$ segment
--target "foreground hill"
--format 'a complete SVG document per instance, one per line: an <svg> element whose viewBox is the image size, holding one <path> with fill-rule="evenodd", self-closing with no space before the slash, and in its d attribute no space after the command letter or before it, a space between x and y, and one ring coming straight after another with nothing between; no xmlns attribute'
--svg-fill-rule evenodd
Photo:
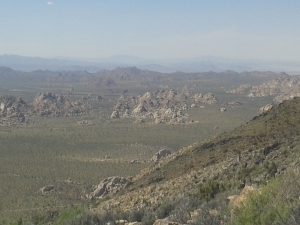
<svg viewBox="0 0 300 225"><path fill-rule="evenodd" d="M63 212L51 212L45 217L40 217L34 224L88 224L129 224L124 220L140 222L134 224L188 224L217 225L226 224L241 225L300 224L300 203L299 199L300 181L300 97L279 104L269 111L258 116L242 126L212 139L183 148L164 160L144 170L138 175L130 179L130 184L120 191L95 201L88 202L88 208L73 208L69 211ZM233 210L227 199L238 199L238 210ZM243 196L249 192L254 192L251 198ZM241 196L233 195L242 192Z"/></svg>
<svg viewBox="0 0 300 225"><path fill-rule="evenodd" d="M240 189L247 185L261 185L274 178L284 174L287 170L298 168L300 164L299 158L300 148L300 98L296 98L292 100L284 102L270 111L255 118L246 124L232 131L215 138L204 143L192 145L181 150L165 161L145 170L139 175L133 178L133 183L123 191L110 199L100 202L96 211L100 213L103 209L110 210L115 209L118 211L136 211L147 208L149 210L155 211L165 203L177 202L185 198L189 198L197 196L201 199L212 198L220 192L226 192L231 193ZM200 193L209 185L214 189L213 193Z"/></svg>

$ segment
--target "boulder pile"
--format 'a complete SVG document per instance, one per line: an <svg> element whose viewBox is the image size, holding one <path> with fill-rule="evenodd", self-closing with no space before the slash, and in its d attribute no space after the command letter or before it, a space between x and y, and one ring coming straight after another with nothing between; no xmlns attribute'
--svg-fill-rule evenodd
<svg viewBox="0 0 300 225"><path fill-rule="evenodd" d="M127 118L134 118L138 121L148 119L152 120L156 124L163 123L172 124L189 123L187 111L191 108L199 107L203 104L215 104L217 101L216 97L211 93L202 94L200 93L192 94L189 92L179 92L173 89L164 89L151 92L147 92L140 96L135 97L121 96L113 109L111 116L112 119Z"/></svg>
<svg viewBox="0 0 300 225"><path fill-rule="evenodd" d="M77 116L85 114L87 112L87 108L85 104L81 101L77 100L71 100L68 96L64 95L55 94L50 92L46 93L42 93L37 96L34 100L33 105L32 103L33 111L33 112L38 114L41 116Z"/></svg>
<svg viewBox="0 0 300 225"><path fill-rule="evenodd" d="M268 104L264 106L262 106L259 110L259 112L260 114L265 113L269 111L273 108L273 105L272 104Z"/></svg>
<svg viewBox="0 0 300 225"><path fill-rule="evenodd" d="M151 159L151 161L155 162L156 163L170 155L171 155L171 151L166 148L164 148L160 150L156 153L154 155Z"/></svg>
<svg viewBox="0 0 300 225"><path fill-rule="evenodd" d="M247 97L260 97L273 96L274 98L274 102L277 103L281 103L282 101L291 99L295 97L299 97L300 95L300 78L295 76L293 76L285 75L280 78L269 81L264 83L260 85L242 85L239 87L230 91L229 92L229 93L238 94L245 94L249 96Z"/></svg>
<svg viewBox="0 0 300 225"><path fill-rule="evenodd" d="M26 103L21 97L17 98L13 96L0 96L0 125L10 126L18 124L21 124L26 122L26 114L29 107Z"/></svg>
<svg viewBox="0 0 300 225"><path fill-rule="evenodd" d="M89 199L93 199L97 198L100 199L110 194L114 194L118 192L122 189L127 187L131 182L128 178L115 176L113 177L109 177L101 181L96 188L88 197Z"/></svg>

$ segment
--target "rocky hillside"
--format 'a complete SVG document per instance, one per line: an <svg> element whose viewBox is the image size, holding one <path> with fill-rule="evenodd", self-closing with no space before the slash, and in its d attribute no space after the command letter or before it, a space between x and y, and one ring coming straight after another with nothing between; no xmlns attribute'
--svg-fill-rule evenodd
<svg viewBox="0 0 300 225"><path fill-rule="evenodd" d="M96 212L100 212L104 209L123 211L137 211L142 209L157 210L164 202L175 202L193 196L201 196L202 199L214 197L216 193L235 190L239 190L246 185L260 185L278 176L284 175L286 170L300 168L300 97L289 101L285 101L277 106L255 118L246 124L232 131L200 144L195 144L187 147L180 150L171 157L145 170L140 174L132 179L130 184L123 190L114 195L109 198L102 199L98 204ZM207 188L213 190L213 194L209 192L207 196Z"/></svg>
<svg viewBox="0 0 300 225"><path fill-rule="evenodd" d="M274 102L279 103L285 100L287 100L296 97L300 97L300 78L294 76L291 76L285 75L281 77L264 83L260 85L250 85L248 84L242 85L237 88L230 91L229 92L229 93L238 94L242 94L247 95L250 97L258 97L273 96L274 98Z"/></svg>

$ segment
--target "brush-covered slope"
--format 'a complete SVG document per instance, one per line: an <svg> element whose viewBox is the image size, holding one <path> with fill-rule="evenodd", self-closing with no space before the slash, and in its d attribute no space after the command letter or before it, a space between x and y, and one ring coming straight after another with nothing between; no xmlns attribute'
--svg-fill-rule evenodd
<svg viewBox="0 0 300 225"><path fill-rule="evenodd" d="M141 174L133 178L133 183L126 189L109 199L103 200L99 203L96 212L106 208L128 211L144 208L155 209L160 206L163 202L173 202L186 196L190 196L197 195L203 186L212 182L220 184L223 187L218 191L229 190L237 190L247 184L261 184L266 182L274 177L284 173L289 168L293 168L300 167L299 157L300 149L300 98L296 98L285 102L275 107L269 112L256 117L246 124L232 131L201 144L195 144L180 150L169 159L143 171Z"/></svg>

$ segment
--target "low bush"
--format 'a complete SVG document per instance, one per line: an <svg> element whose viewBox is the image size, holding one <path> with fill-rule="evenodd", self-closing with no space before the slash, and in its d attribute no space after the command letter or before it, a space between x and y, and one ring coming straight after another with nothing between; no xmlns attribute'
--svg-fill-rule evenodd
<svg viewBox="0 0 300 225"><path fill-rule="evenodd" d="M260 191L253 193L247 200L243 206L239 209L234 210L233 220L232 225L284 225L288 224L291 225L295 225L300 223L298 214L300 214L298 209L300 208L299 193L300 184L299 179L300 178L299 174L291 173L292 174L287 174L280 178L277 178L263 187L262 187Z"/></svg>

